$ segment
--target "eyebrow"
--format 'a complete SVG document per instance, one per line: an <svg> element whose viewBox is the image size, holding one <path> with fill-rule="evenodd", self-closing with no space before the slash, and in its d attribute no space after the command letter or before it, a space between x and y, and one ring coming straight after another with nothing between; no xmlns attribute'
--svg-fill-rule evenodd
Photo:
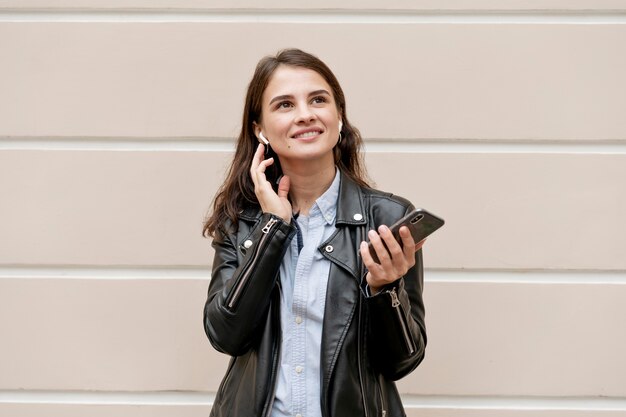
<svg viewBox="0 0 626 417"><path fill-rule="evenodd" d="M281 95L275 97L271 99L269 103L270 105L276 101L293 98L293 96L291 95ZM327 90L321 89L320 90L316 90L309 93L308 95L309 97L321 94L324 94L330 96L330 94Z"/></svg>

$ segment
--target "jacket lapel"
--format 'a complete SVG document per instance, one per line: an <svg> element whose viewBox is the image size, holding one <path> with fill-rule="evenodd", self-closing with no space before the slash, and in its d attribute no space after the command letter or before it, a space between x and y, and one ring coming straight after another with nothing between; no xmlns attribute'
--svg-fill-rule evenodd
<svg viewBox="0 0 626 417"><path fill-rule="evenodd" d="M361 188L342 172L337 207L337 212L335 225L337 230L319 249L324 256L331 261L323 325L321 357L323 399L325 399L329 383L338 354L342 347L345 337L355 313L360 295L360 258L357 254L358 245L364 237L360 230L364 231L367 221Z"/></svg>

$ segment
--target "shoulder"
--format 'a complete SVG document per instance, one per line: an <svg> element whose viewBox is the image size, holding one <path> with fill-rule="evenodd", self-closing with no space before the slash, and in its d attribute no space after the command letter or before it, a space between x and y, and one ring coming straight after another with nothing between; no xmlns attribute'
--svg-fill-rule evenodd
<svg viewBox="0 0 626 417"><path fill-rule="evenodd" d="M376 189L365 187L361 187L364 200L368 201L370 205L375 205L385 207L390 209L406 211L413 209L413 204L407 199L401 196L388 192Z"/></svg>
<svg viewBox="0 0 626 417"><path fill-rule="evenodd" d="M213 240L217 242L223 242L227 240L233 241L237 241L241 240L241 235L247 235L252 228L258 223L262 214L260 207L249 205L238 212L236 223L226 216L225 215L223 221Z"/></svg>
<svg viewBox="0 0 626 417"><path fill-rule="evenodd" d="M373 218L375 224L389 224L394 222L403 217L405 214L414 209L414 205L407 199L401 196L388 192L371 188L361 187L363 199L368 211Z"/></svg>

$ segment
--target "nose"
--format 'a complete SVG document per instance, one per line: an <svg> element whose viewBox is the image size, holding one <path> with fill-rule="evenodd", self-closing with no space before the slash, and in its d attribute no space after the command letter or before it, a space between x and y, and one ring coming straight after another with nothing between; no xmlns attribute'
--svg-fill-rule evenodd
<svg viewBox="0 0 626 417"><path fill-rule="evenodd" d="M315 120L316 116L313 110L307 105L300 105L302 106L298 106L295 122L298 124L308 123L314 120Z"/></svg>

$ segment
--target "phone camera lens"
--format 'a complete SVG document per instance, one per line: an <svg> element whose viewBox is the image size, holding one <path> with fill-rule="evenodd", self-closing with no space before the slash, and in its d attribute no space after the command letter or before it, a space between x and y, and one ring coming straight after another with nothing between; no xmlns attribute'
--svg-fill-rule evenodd
<svg viewBox="0 0 626 417"><path fill-rule="evenodd" d="M422 215L424 214L418 214L417 216L412 219L411 219L410 223L413 224L414 224L422 220L424 216Z"/></svg>

